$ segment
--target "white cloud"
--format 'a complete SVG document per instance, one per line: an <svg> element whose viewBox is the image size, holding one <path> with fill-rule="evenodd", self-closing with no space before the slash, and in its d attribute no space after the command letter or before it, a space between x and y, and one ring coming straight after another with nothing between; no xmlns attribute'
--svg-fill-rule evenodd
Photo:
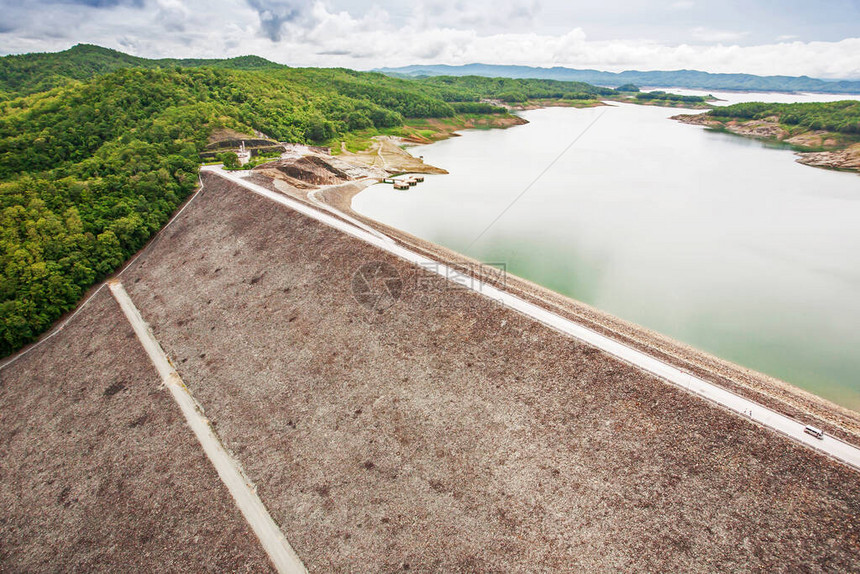
<svg viewBox="0 0 860 574"><path fill-rule="evenodd" d="M220 57L255 54L290 65L351 67L356 69L430 63L465 64L474 62L604 69L614 71L629 69L696 69L714 72L742 72L766 75L779 74L834 78L860 78L860 37L831 42L782 41L760 45L736 45L742 33L699 28L698 37L702 42L669 44L651 39L589 40L586 26L572 26L558 33L530 31L528 22L541 13L542 5L532 1L524 11L510 0L502 1L494 15L490 0L424 0L405 18L395 18L381 7L370 8L360 16L309 0L148 0L143 9L127 3L106 10L55 4L38 14L9 6L10 31L0 32L0 54L64 49L77 42L95 43L149 57ZM471 19L470 27L456 25L450 6L467 6L464 18ZM492 24L501 14L520 19L521 25L510 27Z"/></svg>
<svg viewBox="0 0 860 574"><path fill-rule="evenodd" d="M717 30L699 26L692 29L691 33L694 38L701 41L710 43L713 42L735 42L740 40L744 37L748 35L748 32L740 32L724 30Z"/></svg>

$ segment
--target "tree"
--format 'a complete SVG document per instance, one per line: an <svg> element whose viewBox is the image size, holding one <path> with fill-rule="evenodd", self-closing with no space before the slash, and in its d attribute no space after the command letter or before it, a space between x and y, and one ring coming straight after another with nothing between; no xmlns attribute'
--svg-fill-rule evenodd
<svg viewBox="0 0 860 574"><path fill-rule="evenodd" d="M238 156L235 152L225 152L218 155L218 158L223 164L226 169L237 169L241 168Z"/></svg>

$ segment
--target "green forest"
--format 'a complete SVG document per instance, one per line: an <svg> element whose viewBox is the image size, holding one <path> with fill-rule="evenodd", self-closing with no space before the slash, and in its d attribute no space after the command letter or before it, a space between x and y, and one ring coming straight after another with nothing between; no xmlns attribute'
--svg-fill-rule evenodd
<svg viewBox="0 0 860 574"><path fill-rule="evenodd" d="M512 80L469 77L407 80L343 69L294 69L251 56L226 60L148 60L85 44L57 54L35 54L0 58L0 264L0 355L7 355L37 337L59 317L74 307L89 287L113 272L159 230L196 186L200 154L214 129L229 128L248 133L256 129L279 141L332 145L350 133L396 128L412 118L451 118L459 114L508 114L507 110L487 101L521 102L536 98L578 99L615 94L614 90L577 83L537 80Z"/></svg>
<svg viewBox="0 0 860 574"><path fill-rule="evenodd" d="M581 100L594 99L604 96L616 96L620 93L614 89L600 87L581 82L570 82L551 80L492 78L477 76L433 76L417 80L422 84L442 89L450 89L450 95L461 94L474 100L491 99L511 104L525 103L531 100L555 99L560 100Z"/></svg>
<svg viewBox="0 0 860 574"><path fill-rule="evenodd" d="M635 95L635 99L639 101L659 101L679 103L706 103L708 98L706 96L684 95L674 94L661 91L653 91L651 92L640 92Z"/></svg>

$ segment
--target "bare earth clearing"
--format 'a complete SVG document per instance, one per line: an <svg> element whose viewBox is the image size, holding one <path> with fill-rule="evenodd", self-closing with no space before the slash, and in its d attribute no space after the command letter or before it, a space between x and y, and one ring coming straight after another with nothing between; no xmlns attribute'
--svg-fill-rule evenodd
<svg viewBox="0 0 860 574"><path fill-rule="evenodd" d="M426 164L422 160L411 155L400 147L400 140L387 136L376 136L367 150L351 153L344 149L338 158L354 164L368 166L382 171L385 175L409 172L415 173L446 174L446 170Z"/></svg>
<svg viewBox="0 0 860 574"><path fill-rule="evenodd" d="M860 485L855 472L521 316L420 271L361 242L206 173L203 194L124 278L127 289L187 384L253 480L262 499L310 571L451 571L713 570L850 570L860 568ZM352 274L367 261L384 261L397 268L405 284L400 302L383 313L371 313L354 300L351 289Z"/></svg>

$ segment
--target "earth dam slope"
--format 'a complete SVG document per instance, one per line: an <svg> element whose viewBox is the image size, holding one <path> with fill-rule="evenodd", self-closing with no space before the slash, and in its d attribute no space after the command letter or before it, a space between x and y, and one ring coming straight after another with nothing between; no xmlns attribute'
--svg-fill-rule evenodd
<svg viewBox="0 0 860 574"><path fill-rule="evenodd" d="M165 235L126 272L123 283L184 380L252 480L260 496L309 570L323 572L369 571L624 570L628 571L769 569L849 571L858 568L860 489L856 472L484 298L213 175L203 173L205 188ZM401 283L392 306L381 309L354 295L355 276L367 264L394 270Z"/></svg>
<svg viewBox="0 0 860 574"><path fill-rule="evenodd" d="M108 289L101 289L62 330L0 372L0 572L273 572L268 559L177 408Z"/></svg>

